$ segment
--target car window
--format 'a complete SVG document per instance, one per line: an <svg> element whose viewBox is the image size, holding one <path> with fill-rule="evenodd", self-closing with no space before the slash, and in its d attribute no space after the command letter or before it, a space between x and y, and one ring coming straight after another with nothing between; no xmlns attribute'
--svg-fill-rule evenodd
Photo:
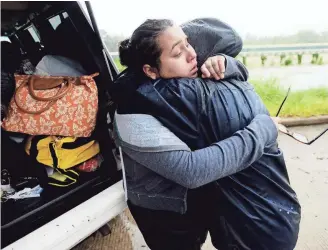
<svg viewBox="0 0 328 250"><path fill-rule="evenodd" d="M63 18L65 19L69 17L68 13L66 12L64 12L60 14L53 17L49 19L48 20L53 28L55 30L61 23Z"/></svg>
<svg viewBox="0 0 328 250"><path fill-rule="evenodd" d="M58 27L61 22L61 19L59 15L55 16L49 19L49 21L52 26L54 30Z"/></svg>
<svg viewBox="0 0 328 250"><path fill-rule="evenodd" d="M1 41L0 39L1 43L2 41L6 41L11 42L9 38L6 36L1 36Z"/></svg>
<svg viewBox="0 0 328 250"><path fill-rule="evenodd" d="M34 26L32 26L28 28L27 29L33 38L35 42L36 42L40 43L40 39L38 34Z"/></svg>

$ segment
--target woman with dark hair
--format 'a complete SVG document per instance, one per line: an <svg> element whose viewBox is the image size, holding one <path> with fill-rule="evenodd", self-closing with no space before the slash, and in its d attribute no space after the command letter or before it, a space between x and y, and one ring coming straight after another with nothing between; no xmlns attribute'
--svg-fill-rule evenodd
<svg viewBox="0 0 328 250"><path fill-rule="evenodd" d="M252 87L247 82L247 71L243 65L228 55L236 56L241 48L241 40L229 26L215 19L198 19L180 27L167 20L148 20L138 27L129 40L122 42L120 48L121 63L128 67L115 82L112 94L118 106L115 118L115 136L122 153L124 179L129 208L150 249L199 249L208 229L211 235L213 245L218 249L294 249L297 240L300 218L300 207L295 193L290 186L287 172L282 153L277 146L275 134L273 141L268 134L277 132L265 106Z"/></svg>

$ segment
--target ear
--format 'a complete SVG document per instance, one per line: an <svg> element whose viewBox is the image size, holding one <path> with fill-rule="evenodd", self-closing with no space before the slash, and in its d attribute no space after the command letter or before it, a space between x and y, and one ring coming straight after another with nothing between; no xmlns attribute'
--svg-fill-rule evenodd
<svg viewBox="0 0 328 250"><path fill-rule="evenodd" d="M159 73L157 69L154 67L149 66L151 65L145 64L143 67L143 71L145 74L145 75L154 80L158 78L159 77Z"/></svg>

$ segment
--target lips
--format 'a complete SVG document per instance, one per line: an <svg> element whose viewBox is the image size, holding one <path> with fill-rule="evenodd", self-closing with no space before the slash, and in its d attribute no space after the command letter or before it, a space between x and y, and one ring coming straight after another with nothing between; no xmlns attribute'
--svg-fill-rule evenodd
<svg viewBox="0 0 328 250"><path fill-rule="evenodd" d="M193 67L190 72L192 78L193 77L197 77L197 74L198 70L197 65Z"/></svg>
<svg viewBox="0 0 328 250"><path fill-rule="evenodd" d="M197 71L198 70L197 67L197 63L191 70L191 72Z"/></svg>

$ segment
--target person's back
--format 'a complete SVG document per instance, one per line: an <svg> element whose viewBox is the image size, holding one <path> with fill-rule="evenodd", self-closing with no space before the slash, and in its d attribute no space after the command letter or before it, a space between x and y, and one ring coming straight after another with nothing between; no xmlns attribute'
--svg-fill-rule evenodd
<svg viewBox="0 0 328 250"><path fill-rule="evenodd" d="M179 78L181 79L159 80L154 85L146 84L138 89L138 101L144 101L143 112L152 114L181 139L191 148L197 149L206 147L217 141L224 140L237 131L246 127L257 114L269 114L260 98L249 83L238 81L232 79L220 82L209 80ZM217 181L219 193L218 206L224 215L224 224L233 224L233 229L245 235L238 235L239 243L254 249L259 246L259 242L251 242L257 237L261 238L262 249L272 249L271 242L275 242L275 249L284 249L284 243L296 242L300 217L300 207L295 193L289 184L289 179L283 155L276 143L265 149L265 153L260 159L244 170L235 174ZM250 233L245 227L252 229ZM277 242L282 243L278 247Z"/></svg>

